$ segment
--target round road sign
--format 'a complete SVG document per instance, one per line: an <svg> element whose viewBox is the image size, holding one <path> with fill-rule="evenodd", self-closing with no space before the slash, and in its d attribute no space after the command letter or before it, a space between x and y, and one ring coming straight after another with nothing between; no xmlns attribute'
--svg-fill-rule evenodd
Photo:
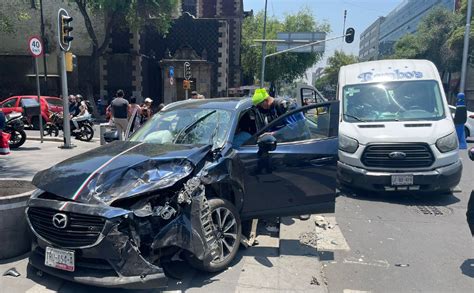
<svg viewBox="0 0 474 293"><path fill-rule="evenodd" d="M43 53L43 45L40 38L35 36L29 38L29 50L33 57L40 57Z"/></svg>

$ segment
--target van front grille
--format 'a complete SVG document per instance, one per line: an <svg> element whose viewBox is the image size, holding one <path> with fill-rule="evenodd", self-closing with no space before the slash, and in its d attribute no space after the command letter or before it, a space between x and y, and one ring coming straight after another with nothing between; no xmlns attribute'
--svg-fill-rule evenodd
<svg viewBox="0 0 474 293"><path fill-rule="evenodd" d="M362 163L368 167L391 168L417 168L430 167L434 162L434 157L428 144L374 144L366 147L362 156Z"/></svg>

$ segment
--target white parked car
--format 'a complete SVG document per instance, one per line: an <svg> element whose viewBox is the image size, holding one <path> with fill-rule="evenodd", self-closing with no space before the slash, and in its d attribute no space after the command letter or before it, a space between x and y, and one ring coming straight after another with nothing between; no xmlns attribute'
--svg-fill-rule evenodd
<svg viewBox="0 0 474 293"><path fill-rule="evenodd" d="M465 124L465 136L467 137L474 136L474 112L468 111L467 112L467 120ZM453 117L454 119L455 110L456 112L456 107L454 106L449 105L450 110Z"/></svg>

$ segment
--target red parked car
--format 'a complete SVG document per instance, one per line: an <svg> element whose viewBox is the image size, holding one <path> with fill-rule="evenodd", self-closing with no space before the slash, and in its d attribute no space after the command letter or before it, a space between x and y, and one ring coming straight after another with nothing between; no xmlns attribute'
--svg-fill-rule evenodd
<svg viewBox="0 0 474 293"><path fill-rule="evenodd" d="M58 113L63 111L62 102L60 98L48 96L41 96L41 111L44 123L49 122L49 111L56 112ZM13 96L1 102L0 103L0 110L2 110L5 115L9 114L12 112L23 112L21 105L21 101L25 99L33 99L38 100L37 96L29 95L23 96ZM35 129L39 129L39 121L38 117L28 117L28 119Z"/></svg>

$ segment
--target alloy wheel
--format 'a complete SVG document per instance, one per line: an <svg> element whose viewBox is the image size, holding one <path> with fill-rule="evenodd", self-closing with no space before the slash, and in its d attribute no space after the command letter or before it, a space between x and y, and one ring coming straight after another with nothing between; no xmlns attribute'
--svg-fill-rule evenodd
<svg viewBox="0 0 474 293"><path fill-rule="evenodd" d="M216 230L216 236L220 251L219 254L212 262L215 263L223 262L236 248L238 244L236 240L237 238L238 228L237 223L235 217L232 212L228 209L224 207L219 207L212 211L212 220Z"/></svg>

